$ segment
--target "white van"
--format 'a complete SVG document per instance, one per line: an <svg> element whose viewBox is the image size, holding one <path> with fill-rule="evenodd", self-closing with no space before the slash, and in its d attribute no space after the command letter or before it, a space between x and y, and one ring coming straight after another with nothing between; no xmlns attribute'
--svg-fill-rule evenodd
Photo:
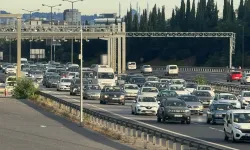
<svg viewBox="0 0 250 150"><path fill-rule="evenodd" d="M175 75L178 76L179 70L179 69L177 65L168 65L167 64L166 69L165 75L167 76L171 75Z"/></svg>
<svg viewBox="0 0 250 150"><path fill-rule="evenodd" d="M136 67L136 62L128 62L127 65L128 70L134 70L138 67Z"/></svg>
<svg viewBox="0 0 250 150"><path fill-rule="evenodd" d="M228 111L227 112L224 121L224 140L228 141L229 137L233 142L240 141L250 141L250 135L249 130L250 132L250 110L230 110Z"/></svg>

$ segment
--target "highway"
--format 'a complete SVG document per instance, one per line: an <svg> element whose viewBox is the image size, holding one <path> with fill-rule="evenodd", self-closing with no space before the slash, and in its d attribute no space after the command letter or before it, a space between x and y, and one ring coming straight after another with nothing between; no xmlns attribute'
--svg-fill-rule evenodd
<svg viewBox="0 0 250 150"><path fill-rule="evenodd" d="M170 132L178 133L182 135L188 135L188 136L207 141L212 142L221 146L225 146L225 148L228 148L244 150L250 148L249 143L233 143L224 141L223 125L214 125L206 124L206 112L203 116L199 116L193 115L191 121L193 122L189 125L176 123L158 123L156 120L156 116L148 116L138 115L136 116L131 114L131 110L130 106L132 101L126 101L126 106L116 105L103 105L99 104L99 101L93 100L84 100L84 107L89 108L119 118L132 120L137 121L141 123L156 127L164 130ZM189 78L193 78L195 75L200 74L204 75L209 81L225 82L225 75L221 73L204 73L186 72L182 72L179 76L186 79ZM78 96L70 96L68 92L59 92L54 89L48 89L41 87L41 91L48 93L57 97L73 103L79 105L80 97ZM155 75L161 75L161 72L156 72ZM237 82L234 83L237 84Z"/></svg>
<svg viewBox="0 0 250 150"><path fill-rule="evenodd" d="M135 149L119 143L97 133L85 128L79 128L77 124L68 121L64 118L57 116L40 108L34 104L25 100L16 100L16 99L0 97L0 149L5 150L21 149L22 150L45 150L70 150L68 149L77 150L131 150Z"/></svg>

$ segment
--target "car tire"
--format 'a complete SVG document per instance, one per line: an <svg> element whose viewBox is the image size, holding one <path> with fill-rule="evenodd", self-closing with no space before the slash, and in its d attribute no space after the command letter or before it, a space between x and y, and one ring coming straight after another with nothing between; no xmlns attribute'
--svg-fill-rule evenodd
<svg viewBox="0 0 250 150"><path fill-rule="evenodd" d="M226 135L225 130L224 128L224 140L227 141L228 141L229 137Z"/></svg>
<svg viewBox="0 0 250 150"><path fill-rule="evenodd" d="M207 124L210 124L211 120L210 119L209 120L207 116Z"/></svg>
<svg viewBox="0 0 250 150"><path fill-rule="evenodd" d="M202 116L204 114L202 113L198 113L198 115Z"/></svg>
<svg viewBox="0 0 250 150"><path fill-rule="evenodd" d="M217 124L216 123L214 119L211 120L212 124L213 125Z"/></svg>
<svg viewBox="0 0 250 150"><path fill-rule="evenodd" d="M70 92L70 95L72 95L72 92Z"/></svg>
<svg viewBox="0 0 250 150"><path fill-rule="evenodd" d="M138 115L137 110L135 108L134 115Z"/></svg>
<svg viewBox="0 0 250 150"><path fill-rule="evenodd" d="M184 124L186 122L183 120L182 119L181 124Z"/></svg>
<svg viewBox="0 0 250 150"><path fill-rule="evenodd" d="M160 122L158 123L162 122L162 119L161 118L157 116L157 122Z"/></svg>
<svg viewBox="0 0 250 150"><path fill-rule="evenodd" d="M122 103L120 104L125 105L125 101Z"/></svg>
<svg viewBox="0 0 250 150"><path fill-rule="evenodd" d="M131 114L134 115L134 112L132 106L131 109Z"/></svg>
<svg viewBox="0 0 250 150"><path fill-rule="evenodd" d="M104 101L100 100L100 104L103 104L103 102Z"/></svg>
<svg viewBox="0 0 250 150"><path fill-rule="evenodd" d="M236 143L237 142L235 138L234 139L234 135L232 131L232 143Z"/></svg>

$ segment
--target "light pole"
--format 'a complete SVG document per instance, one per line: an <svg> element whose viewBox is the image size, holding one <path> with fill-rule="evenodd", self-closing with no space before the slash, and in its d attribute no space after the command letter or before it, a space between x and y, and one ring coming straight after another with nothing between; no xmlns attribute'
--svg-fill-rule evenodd
<svg viewBox="0 0 250 150"><path fill-rule="evenodd" d="M31 24L32 13L35 12L40 11L40 9L35 10L31 11L32 10L21 9L24 11L25 11L29 12L30 16L29 20L30 18L30 26Z"/></svg>
<svg viewBox="0 0 250 150"><path fill-rule="evenodd" d="M60 6L63 4L54 5L50 5L42 4L42 6L45 6L50 8L51 9L51 13L50 24L51 28L52 26L52 20L53 20L52 16L52 12L54 7ZM53 47L52 49L52 44L53 40L52 42L53 39L51 39L51 63L52 61L52 51Z"/></svg>
<svg viewBox="0 0 250 150"><path fill-rule="evenodd" d="M81 33L80 45L81 43L80 50L80 126L84 125L83 124L83 111L82 113L83 109L83 90L82 92L83 86L83 76L82 72L83 62L83 42L82 31L82 27L81 25L81 30L80 35Z"/></svg>
<svg viewBox="0 0 250 150"><path fill-rule="evenodd" d="M73 28L74 17L73 19L74 16L73 13L74 3L79 2L84 0L61 0L63 1L70 2L72 5L72 11L71 9L72 17L72 23L71 24ZM73 65L73 58L74 60L73 53L74 53L73 50L74 39L72 37L71 46L71 62Z"/></svg>
<svg viewBox="0 0 250 150"><path fill-rule="evenodd" d="M245 58L244 54L245 52L245 29L244 24L239 24L240 27L242 27L242 57L241 55L242 59L242 63L241 66L242 64L241 68L245 67L244 66Z"/></svg>

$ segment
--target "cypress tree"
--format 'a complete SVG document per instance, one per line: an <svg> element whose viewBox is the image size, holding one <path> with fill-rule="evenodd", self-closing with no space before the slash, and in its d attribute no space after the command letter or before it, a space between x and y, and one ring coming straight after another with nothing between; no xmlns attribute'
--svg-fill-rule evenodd
<svg viewBox="0 0 250 150"><path fill-rule="evenodd" d="M170 24L172 30L173 29L176 27L176 23L174 22L176 22L175 17L175 10L173 8L172 12L172 16L170 20Z"/></svg>
<svg viewBox="0 0 250 150"><path fill-rule="evenodd" d="M177 20L181 21L178 23L180 23L180 27L183 32L185 29L185 25L186 27L185 22L186 21L185 18L186 17L185 14L186 14L185 9L185 4L184 0L182 0L181 3L179 14L179 17L178 15L179 19Z"/></svg>
<svg viewBox="0 0 250 150"><path fill-rule="evenodd" d="M231 9L230 7L231 14L230 12L231 17L229 18L231 18L231 22L235 22L236 18L234 7L234 0L231 0Z"/></svg>
<svg viewBox="0 0 250 150"><path fill-rule="evenodd" d="M188 31L191 26L191 20L190 22L191 16L191 5L190 0L187 0L187 2L186 6L187 4L186 9L186 19L185 17L186 21L185 20L186 23L186 31Z"/></svg>
<svg viewBox="0 0 250 150"><path fill-rule="evenodd" d="M195 0L193 0L192 9L191 10L189 19L190 23L190 27L188 27L193 29L196 27L194 27L196 20L195 21L196 17L196 13L195 15L196 11L195 4Z"/></svg>
<svg viewBox="0 0 250 150"><path fill-rule="evenodd" d="M133 18L133 27L132 31L137 32L139 31L139 27L138 18L138 14L136 13Z"/></svg>
<svg viewBox="0 0 250 150"><path fill-rule="evenodd" d="M162 6L161 17L161 31L165 31L166 25L166 21L165 10L165 6Z"/></svg>
<svg viewBox="0 0 250 150"><path fill-rule="evenodd" d="M224 21L228 21L228 1L226 0L224 0L223 11L223 19Z"/></svg>
<svg viewBox="0 0 250 150"><path fill-rule="evenodd" d="M240 0L240 4L238 8L238 18L236 19L243 20L244 16L245 9L244 6L244 1L242 0Z"/></svg>

